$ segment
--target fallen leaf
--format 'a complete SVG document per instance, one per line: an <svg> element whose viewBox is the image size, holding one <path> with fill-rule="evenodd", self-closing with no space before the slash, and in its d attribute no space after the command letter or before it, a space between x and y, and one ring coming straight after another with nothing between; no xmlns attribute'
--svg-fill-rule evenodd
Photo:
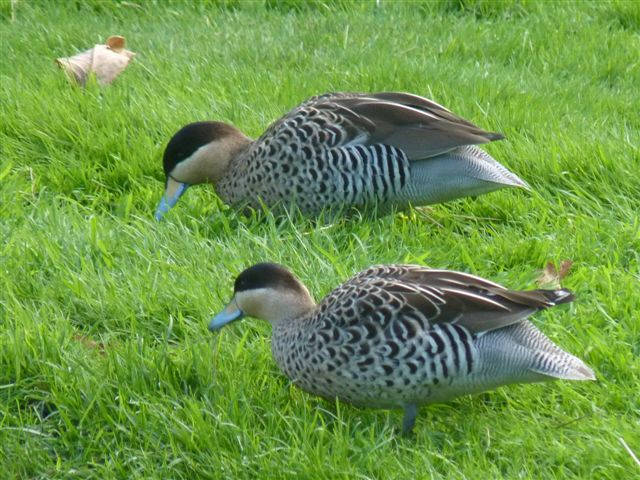
<svg viewBox="0 0 640 480"><path fill-rule="evenodd" d="M116 35L112 36L111 36L107 39L106 44L111 50L118 52L118 53L124 49L125 45L125 41L124 37Z"/></svg>
<svg viewBox="0 0 640 480"><path fill-rule="evenodd" d="M118 75L125 69L135 54L135 53L125 49L125 39L121 36L110 36L104 45L96 45L90 49L71 57L62 57L56 59L57 64L74 80L81 86L85 85L88 77L93 72L101 85L107 85L113 82Z"/></svg>
<svg viewBox="0 0 640 480"><path fill-rule="evenodd" d="M552 288L561 288L561 280L566 277L573 263L571 260L565 260L561 262L559 269L553 262L549 261L536 280L537 286Z"/></svg>
<svg viewBox="0 0 640 480"><path fill-rule="evenodd" d="M564 260L561 264L559 269L558 272L558 276L559 280L561 280L565 278L568 274L573 264L573 261L569 260Z"/></svg>
<svg viewBox="0 0 640 480"><path fill-rule="evenodd" d="M74 334L73 339L86 347L90 349L96 349L99 353L104 354L105 347L103 343L97 342L85 336L78 334Z"/></svg>

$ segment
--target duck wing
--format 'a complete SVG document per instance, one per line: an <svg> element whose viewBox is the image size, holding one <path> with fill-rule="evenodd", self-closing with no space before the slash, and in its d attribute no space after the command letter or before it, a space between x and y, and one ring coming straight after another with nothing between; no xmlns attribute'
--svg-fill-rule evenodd
<svg viewBox="0 0 640 480"><path fill-rule="evenodd" d="M367 330L394 330L403 338L431 328L437 324L449 324L463 326L471 333L479 334L504 327L522 321L537 311L558 304L572 301L574 297L568 290L537 290L523 291L509 290L500 285L476 276L456 271L436 270L414 265L387 265L370 267L333 291L322 303L327 302L326 310L333 312L333 319L346 327L361 325Z"/></svg>
<svg viewBox="0 0 640 480"><path fill-rule="evenodd" d="M350 145L368 145L384 144L402 150L409 160L420 160L441 154L462 146L480 144L504 138L501 134L484 130L429 99L408 93L392 92L383 92L370 94L348 93L329 93L313 97L305 101L272 124L256 143L256 148L270 138L309 144L316 148L320 145L332 148Z"/></svg>
<svg viewBox="0 0 640 480"><path fill-rule="evenodd" d="M383 92L371 94L327 94L313 98L301 105L302 108L330 109L339 114L345 121L353 126L351 134L359 138L366 134L366 140L360 142L365 145L378 144L391 145L403 151L410 160L424 159L444 153L458 147L486 143L504 138L502 134L486 131L457 115L433 101L413 94L394 92Z"/></svg>

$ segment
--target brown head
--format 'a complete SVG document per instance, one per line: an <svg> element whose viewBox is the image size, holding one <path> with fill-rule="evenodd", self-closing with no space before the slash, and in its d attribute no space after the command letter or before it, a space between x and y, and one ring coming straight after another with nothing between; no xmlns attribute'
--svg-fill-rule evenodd
<svg viewBox="0 0 640 480"><path fill-rule="evenodd" d="M314 308L316 304L306 287L290 272L282 266L274 263L259 263L243 271L235 280L233 297L224 310L215 316L209 324L209 330L214 331L232 321L238 319L245 315L265 320L273 324L279 321L295 318Z"/></svg>
<svg viewBox="0 0 640 480"><path fill-rule="evenodd" d="M163 165L166 178L164 195L156 211L156 219L160 220L169 209L173 207L188 186L203 183L209 183L216 184L224 175L232 159L253 141L236 128L230 125L220 122L195 122L182 127L170 140L163 155Z"/></svg>

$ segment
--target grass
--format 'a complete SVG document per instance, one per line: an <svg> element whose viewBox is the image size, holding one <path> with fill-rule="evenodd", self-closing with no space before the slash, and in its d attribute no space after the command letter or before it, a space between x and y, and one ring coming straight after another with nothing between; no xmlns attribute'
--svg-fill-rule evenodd
<svg viewBox="0 0 640 480"><path fill-rule="evenodd" d="M377 8L374 2L214 2L193 4L154 2L4 2L0 7L3 61L0 65L0 270L0 462L6 478L350 478L364 479L448 478L630 478L640 470L623 445L640 454L640 174L640 93L640 10L635 2L573 3L451 1L396 4L383 0ZM315 398L291 386L271 360L268 325L248 319L211 336L205 325L231 294L233 277L245 267L266 258L289 265L319 298L350 275L373 263L407 262L468 271L517 288L534 288L537 272L548 261L574 260L574 267L562 284L578 293L577 303L538 315L533 320L554 340L595 368L598 382L515 386L422 409L412 440L397 438L400 413L360 409ZM533 192L503 191L381 218L367 217L316 223L299 217L245 216L220 204L210 188L193 188L161 224L151 219L162 189L161 152L170 135L183 124L198 119L222 119L256 137L273 120L309 95L337 91L402 90L429 96L489 130L502 131L508 139L486 147L497 158L532 185ZM52 60L80 51L119 32L138 56L112 87L73 88Z"/></svg>

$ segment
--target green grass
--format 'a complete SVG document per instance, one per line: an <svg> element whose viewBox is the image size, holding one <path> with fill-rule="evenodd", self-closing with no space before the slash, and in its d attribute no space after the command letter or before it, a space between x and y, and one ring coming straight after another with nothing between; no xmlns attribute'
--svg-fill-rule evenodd
<svg viewBox="0 0 640 480"><path fill-rule="evenodd" d="M449 1L408 4L332 2L210 2L196 6L174 2L95 2L48 3L20 1L0 5L3 60L0 64L0 462L4 478L355 478L360 479L631 478L640 471L620 440L640 455L640 115L640 9L635 2L575 3ZM360 409L315 398L289 385L270 357L268 324L248 319L211 336L205 325L231 294L233 277L245 267L267 258L290 266L319 298L350 275L373 263L408 262L468 271L517 288L534 288L537 271L548 261L574 260L574 266L563 284L578 294L576 303L535 316L534 320L552 339L593 366L599 381L515 386L422 409L412 440L397 438L400 413ZM168 138L183 124L198 119L221 119L256 137L273 120L309 95L337 91L401 90L429 96L489 130L502 131L508 139L488 146L489 152L532 185L533 192L504 191L376 219L371 216L316 223L297 217L245 216L220 205L210 187L193 188L161 224L151 218L162 189L161 155ZM80 51L119 32L138 56L112 87L71 87L52 59Z"/></svg>

